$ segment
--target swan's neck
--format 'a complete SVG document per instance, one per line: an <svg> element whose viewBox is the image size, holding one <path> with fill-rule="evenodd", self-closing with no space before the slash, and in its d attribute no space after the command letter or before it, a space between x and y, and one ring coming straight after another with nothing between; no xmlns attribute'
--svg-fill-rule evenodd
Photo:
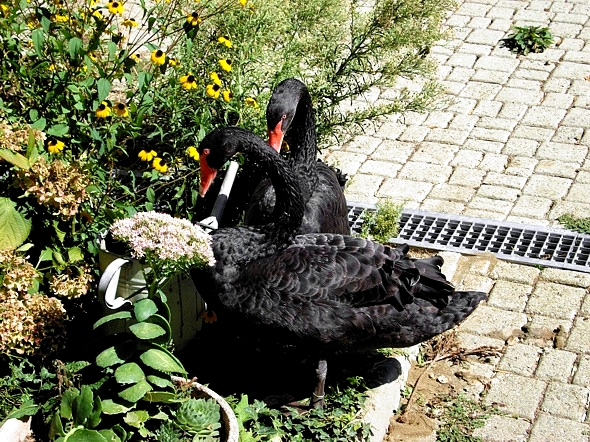
<svg viewBox="0 0 590 442"><path fill-rule="evenodd" d="M303 90L297 105L296 112L291 125L291 129L287 132L287 142L292 148L291 156L292 162L301 165L310 165L315 164L316 158L316 146L317 142L315 117L311 99L308 90Z"/></svg>

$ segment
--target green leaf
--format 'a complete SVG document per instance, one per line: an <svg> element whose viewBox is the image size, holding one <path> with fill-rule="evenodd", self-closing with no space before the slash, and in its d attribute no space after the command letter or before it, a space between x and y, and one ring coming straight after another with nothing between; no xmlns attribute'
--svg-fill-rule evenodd
<svg viewBox="0 0 590 442"><path fill-rule="evenodd" d="M45 129L46 125L46 119L42 117L37 120L31 125L31 128L42 131Z"/></svg>
<svg viewBox="0 0 590 442"><path fill-rule="evenodd" d="M78 396L74 398L72 405L72 414L74 421L74 425L84 425L89 417L93 411L94 400L94 396L92 390L86 385L82 385L80 392Z"/></svg>
<svg viewBox="0 0 590 442"><path fill-rule="evenodd" d="M30 164L27 158L21 154L5 149L0 149L0 157L11 164L19 168L25 170L29 170Z"/></svg>
<svg viewBox="0 0 590 442"><path fill-rule="evenodd" d="M164 403L170 404L171 403L176 403L182 401L182 399L179 399L177 394L172 392L158 391L147 392L143 399L149 402Z"/></svg>
<svg viewBox="0 0 590 442"><path fill-rule="evenodd" d="M109 429L104 429L106 430L99 430L99 433L104 437L107 442L121 442L121 440L119 437L113 430Z"/></svg>
<svg viewBox="0 0 590 442"><path fill-rule="evenodd" d="M38 262L40 263L44 261L50 261L52 260L53 252L54 251L49 248L45 248L40 254Z"/></svg>
<svg viewBox="0 0 590 442"><path fill-rule="evenodd" d="M16 204L8 198L0 197L0 249L8 249L13 250L20 246L27 238L30 232L31 226L31 221L27 219L15 208Z"/></svg>
<svg viewBox="0 0 590 442"><path fill-rule="evenodd" d="M101 102L107 97L110 92L111 88L111 84L110 81L104 78L100 78L97 82L98 96L98 101Z"/></svg>
<svg viewBox="0 0 590 442"><path fill-rule="evenodd" d="M154 203L156 199L156 195L155 192L152 187L149 187L146 192L146 196L147 200L151 203Z"/></svg>
<svg viewBox="0 0 590 442"><path fill-rule="evenodd" d="M12 418L17 419L27 416L31 416L35 415L40 408L40 406L34 403L26 402L17 409L7 415L4 420L5 421Z"/></svg>
<svg viewBox="0 0 590 442"><path fill-rule="evenodd" d="M134 335L140 339L147 340L153 339L166 334L166 330L159 325L147 322L142 322L131 325L129 328Z"/></svg>
<svg viewBox="0 0 590 442"><path fill-rule="evenodd" d="M170 378L163 378L159 376L153 375L148 375L146 379L152 384L156 386L161 388L172 387L173 383L171 382Z"/></svg>
<svg viewBox="0 0 590 442"><path fill-rule="evenodd" d="M79 247L72 247L68 249L68 260L70 263L74 263L80 261L84 259L83 250Z"/></svg>
<svg viewBox="0 0 590 442"><path fill-rule="evenodd" d="M156 304L150 299L142 299L134 304L134 312L136 320L140 322L144 321L151 316L157 313L158 309Z"/></svg>
<svg viewBox="0 0 590 442"><path fill-rule="evenodd" d="M59 436L65 436L65 432L64 431L62 422L59 413L55 413L52 419L51 420L49 431L49 438L52 440L56 439Z"/></svg>
<svg viewBox="0 0 590 442"><path fill-rule="evenodd" d="M143 371L139 365L133 362L129 362L122 365L117 368L114 373L116 381L121 384L132 384L136 383L145 379L145 375Z"/></svg>
<svg viewBox="0 0 590 442"><path fill-rule="evenodd" d="M177 373L186 374L186 371L180 362L169 352L162 349L157 349L153 348L146 351L140 355L140 359L148 366L150 367L166 373Z"/></svg>
<svg viewBox="0 0 590 442"><path fill-rule="evenodd" d="M83 45L83 41L79 38L78 37L74 37L69 40L69 51L70 59L74 60L78 58L79 55Z"/></svg>
<svg viewBox="0 0 590 442"><path fill-rule="evenodd" d="M139 410L135 411L132 411L126 414L124 418L124 422L133 427L138 428L142 427L145 422L149 419L149 413L144 410Z"/></svg>
<svg viewBox="0 0 590 442"><path fill-rule="evenodd" d="M107 399L102 402L102 410L104 414L111 415L125 413L132 408L115 402L111 399Z"/></svg>
<svg viewBox="0 0 590 442"><path fill-rule="evenodd" d="M34 30L33 30L31 34L31 38L32 38L36 54L41 57L43 54L44 32L42 28L38 28Z"/></svg>
<svg viewBox="0 0 590 442"><path fill-rule="evenodd" d="M100 353L96 358L96 364L101 367L108 367L126 362L127 359L131 357L135 348L134 342L129 341L108 348Z"/></svg>
<svg viewBox="0 0 590 442"><path fill-rule="evenodd" d="M60 416L68 420L72 419L72 406L73 402L80 392L76 388L71 388L66 390L62 396L60 403Z"/></svg>
<svg viewBox="0 0 590 442"><path fill-rule="evenodd" d="M132 402L136 402L143 398L143 397L148 391L152 390L152 387L147 381L143 380L123 390L118 393L118 396L127 401Z"/></svg>
<svg viewBox="0 0 590 442"><path fill-rule="evenodd" d="M77 428L73 433L69 433L67 439L68 442L108 442L99 432L95 430L91 430L83 428Z"/></svg>
<svg viewBox="0 0 590 442"><path fill-rule="evenodd" d="M55 137L62 137L68 133L69 131L69 126L65 124L57 124L52 126L47 130L47 134L48 134Z"/></svg>
<svg viewBox="0 0 590 442"><path fill-rule="evenodd" d="M119 311L121 312L114 313L103 317L94 323L93 328L94 329L95 329L101 326L106 323L110 322L114 320L123 319L130 319L132 316L131 312L127 311Z"/></svg>

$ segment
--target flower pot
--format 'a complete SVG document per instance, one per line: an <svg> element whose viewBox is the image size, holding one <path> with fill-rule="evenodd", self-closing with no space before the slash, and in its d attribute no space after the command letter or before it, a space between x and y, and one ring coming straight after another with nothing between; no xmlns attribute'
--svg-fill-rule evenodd
<svg viewBox="0 0 590 442"><path fill-rule="evenodd" d="M223 397L207 387L197 382L192 381L191 386L193 390L192 396L196 398L211 398L219 404L221 410L223 434L221 440L224 442L239 442L239 429L237 419L233 410ZM186 379L180 377L172 376L173 381L180 383L187 383Z"/></svg>
<svg viewBox="0 0 590 442"><path fill-rule="evenodd" d="M131 304L148 296L142 265L138 260L118 254L108 250L105 233L98 236L99 252L99 267L101 274L98 291L100 300L104 307L104 314L109 314L127 304ZM174 344L176 352L181 349L196 336L202 325L201 315L205 310L205 304L198 292L191 278L182 275L178 275L162 282L162 290L166 296L171 315L171 324ZM109 333L117 333L124 332L131 323L122 320L110 322L106 326Z"/></svg>

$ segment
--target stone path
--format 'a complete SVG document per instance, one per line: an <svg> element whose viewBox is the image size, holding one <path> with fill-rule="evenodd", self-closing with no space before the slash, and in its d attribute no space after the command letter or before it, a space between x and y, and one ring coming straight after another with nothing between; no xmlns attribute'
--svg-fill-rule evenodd
<svg viewBox="0 0 590 442"><path fill-rule="evenodd" d="M448 90L449 105L436 111L383 120L368 132L342 146L325 152L327 160L351 176L346 192L349 201L376 202L387 197L410 208L540 225L558 225L556 218L565 213L590 218L590 6L590 0L459 0L457 9L449 14L446 24L454 37L431 49L431 54L440 64L439 77ZM488 344L499 348L503 356L470 367L489 387L484 401L498 404L503 414L492 418L477 433L486 441L590 441L589 392L590 388L590 274L507 263L489 257L477 260L456 272L454 282L460 287L489 291L491 297L460 328L460 340L468 349ZM510 33L511 26L549 26L556 42L544 53L518 56L503 48L501 40ZM388 91L376 91L372 99L387 99Z"/></svg>

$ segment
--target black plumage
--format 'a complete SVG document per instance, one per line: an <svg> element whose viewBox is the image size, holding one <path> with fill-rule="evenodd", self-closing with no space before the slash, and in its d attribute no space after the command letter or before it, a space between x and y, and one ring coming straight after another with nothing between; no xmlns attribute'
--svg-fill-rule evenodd
<svg viewBox="0 0 590 442"><path fill-rule="evenodd" d="M288 163L296 175L306 205L303 220L297 233L313 233L320 232L350 234L347 205L343 190L346 179L340 171L329 166L317 159L316 132L315 117L310 94L305 84L293 77L281 82L274 90L266 110L266 117L269 136L269 145L279 152L284 139L289 147ZM261 182L253 193L250 205L245 216L245 224L250 225L262 225L270 221L275 201L275 192L270 180L266 179Z"/></svg>
<svg viewBox="0 0 590 442"><path fill-rule="evenodd" d="M193 271L192 275L201 294L213 310L235 323L236 330L281 343L302 346L316 352L321 362L318 374L318 385L312 399L314 405L323 405L323 383L325 379L325 355L335 351L367 350L383 347L403 347L417 344L451 328L470 314L486 296L484 292L456 291L441 272L442 258L414 259L407 256L408 246L393 248L362 238L330 233L296 234L303 218L304 202L295 173L284 160L261 139L251 132L235 127L226 127L209 133L200 145L202 184L201 193L205 193L217 170L238 151L256 160L266 168L276 192L276 202L270 222L266 225L218 229L212 232L212 245L217 262L214 268Z"/></svg>

